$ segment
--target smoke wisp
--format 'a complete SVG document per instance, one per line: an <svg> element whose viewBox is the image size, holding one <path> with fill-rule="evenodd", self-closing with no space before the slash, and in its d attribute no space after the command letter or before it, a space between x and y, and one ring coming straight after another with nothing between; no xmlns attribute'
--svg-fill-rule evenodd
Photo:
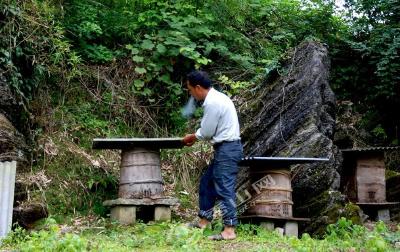
<svg viewBox="0 0 400 252"><path fill-rule="evenodd" d="M196 104L195 100L193 96L191 96L185 106L182 108L181 113L183 117L187 118L191 118L193 115L196 109Z"/></svg>

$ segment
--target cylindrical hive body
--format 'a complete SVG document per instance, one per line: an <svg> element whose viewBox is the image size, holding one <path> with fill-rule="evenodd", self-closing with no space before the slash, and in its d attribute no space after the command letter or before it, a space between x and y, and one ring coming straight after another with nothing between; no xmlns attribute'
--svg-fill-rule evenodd
<svg viewBox="0 0 400 252"><path fill-rule="evenodd" d="M284 170L268 170L263 172L264 173L262 178L252 184L252 188L257 194L255 195L256 199L252 203L249 209L247 210L248 214L255 215L261 215L279 217L292 217L292 204L293 206L292 197L292 192L290 175L290 171Z"/></svg>
<svg viewBox="0 0 400 252"><path fill-rule="evenodd" d="M146 198L162 196L163 194L163 182L161 174L160 159L160 155L159 151L145 149L143 148L136 148L132 150L123 150L121 157L121 167L120 174L119 191L118 195L120 198L131 199Z"/></svg>

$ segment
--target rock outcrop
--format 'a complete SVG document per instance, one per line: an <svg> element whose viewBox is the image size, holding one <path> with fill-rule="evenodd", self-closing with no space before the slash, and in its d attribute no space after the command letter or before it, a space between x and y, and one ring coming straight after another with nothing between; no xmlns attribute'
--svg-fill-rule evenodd
<svg viewBox="0 0 400 252"><path fill-rule="evenodd" d="M339 150L333 143L335 124L335 109L336 103L335 96L329 85L329 72L330 64L327 48L316 42L304 42L296 48L286 66L287 74L274 80L268 77L257 97L247 102L248 109L241 113L241 117L246 123L242 133L242 137L246 156L314 157L329 158L329 162L323 163L313 163L302 165L296 165L292 167L292 180L294 208L294 215L300 217L312 217L314 223L321 225L336 221L329 217L329 209L336 209L345 206L345 197L339 193L340 179L341 156ZM317 230L318 226L308 225L306 231L313 232ZM244 168L239 176L239 181L243 181L247 174Z"/></svg>
<svg viewBox="0 0 400 252"><path fill-rule="evenodd" d="M18 132L11 123L4 115L0 113L0 162L6 161L10 161L14 160L17 161L17 170L25 170L28 164L26 153L28 149L23 135Z"/></svg>
<svg viewBox="0 0 400 252"><path fill-rule="evenodd" d="M42 203L30 203L30 204L18 206L19 207L14 208L13 215L13 222L17 223L22 227L29 229L34 227L36 221L48 217L48 210L46 205Z"/></svg>
<svg viewBox="0 0 400 252"><path fill-rule="evenodd" d="M337 103L338 105L336 123L334 139L334 143L338 148L343 149L347 149L364 147L368 147L367 139L370 138L369 134L364 130L357 127L356 125L361 123L362 116L353 109L354 104L350 101L338 101Z"/></svg>
<svg viewBox="0 0 400 252"><path fill-rule="evenodd" d="M18 105L7 84L3 77L0 74L0 161L10 161L14 160L17 161L17 169L21 170L28 165L27 156L27 152L28 148L24 136L14 127L13 120L16 121L20 114L18 111Z"/></svg>
<svg viewBox="0 0 400 252"><path fill-rule="evenodd" d="M387 201L390 202L399 202L400 196L400 175L398 175L390 178L386 181L387 193ZM394 206L390 209L391 211L391 217L393 221L395 221L400 222L400 206L399 204Z"/></svg>

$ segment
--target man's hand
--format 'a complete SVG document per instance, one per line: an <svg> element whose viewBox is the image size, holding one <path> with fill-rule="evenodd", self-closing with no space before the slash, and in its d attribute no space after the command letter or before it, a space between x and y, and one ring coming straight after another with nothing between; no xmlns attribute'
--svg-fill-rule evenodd
<svg viewBox="0 0 400 252"><path fill-rule="evenodd" d="M196 134L187 134L183 139L183 143L187 146L191 146L195 143L197 139L195 135Z"/></svg>

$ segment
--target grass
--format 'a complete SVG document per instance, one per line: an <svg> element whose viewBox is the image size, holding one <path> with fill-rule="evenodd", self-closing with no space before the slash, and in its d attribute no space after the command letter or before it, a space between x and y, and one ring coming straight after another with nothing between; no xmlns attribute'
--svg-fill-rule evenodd
<svg viewBox="0 0 400 252"><path fill-rule="evenodd" d="M282 236L278 232L265 230L256 225L244 224L239 225L237 229L237 239L233 241L209 241L206 236L220 232L222 227L221 222L215 222L212 227L205 230L187 228L183 222L145 223L140 222L133 225L125 226L112 222L107 218L89 217L74 217L62 224L58 223L52 218L48 218L37 230L30 232L17 227L4 241L0 249L6 250L29 251L149 251L153 250L162 251L213 251L217 250L242 251L396 251L396 246L400 241L400 226L397 227L397 231L389 231L384 222L377 223L373 229L369 230L362 226L354 225L350 221L343 219L328 227L326 236L322 239L315 239L304 233L301 238Z"/></svg>

